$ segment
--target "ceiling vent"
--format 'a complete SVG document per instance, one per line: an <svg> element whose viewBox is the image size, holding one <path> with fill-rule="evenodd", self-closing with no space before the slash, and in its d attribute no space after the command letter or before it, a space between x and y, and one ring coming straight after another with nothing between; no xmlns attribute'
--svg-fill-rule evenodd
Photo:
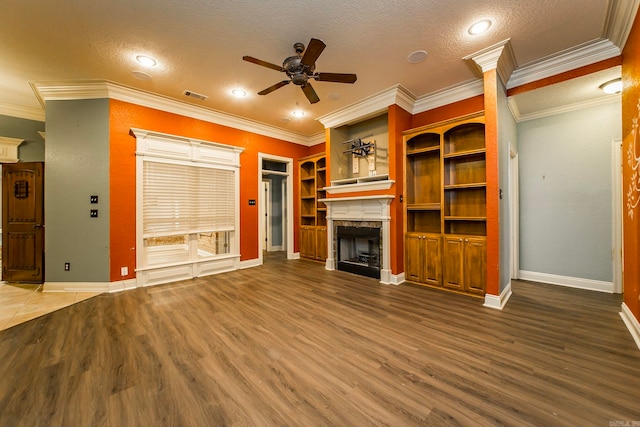
<svg viewBox="0 0 640 427"><path fill-rule="evenodd" d="M208 98L208 96L194 92L189 90L185 90L184 93L184 95L201 100L207 100Z"/></svg>

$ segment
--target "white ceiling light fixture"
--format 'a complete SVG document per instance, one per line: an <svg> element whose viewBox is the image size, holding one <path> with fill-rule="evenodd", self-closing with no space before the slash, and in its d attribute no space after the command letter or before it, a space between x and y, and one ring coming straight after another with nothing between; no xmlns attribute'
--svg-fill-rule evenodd
<svg viewBox="0 0 640 427"><path fill-rule="evenodd" d="M408 55L407 60L409 63L413 64L417 64L422 62L427 58L428 54L425 50L420 50L412 52Z"/></svg>
<svg viewBox="0 0 640 427"><path fill-rule="evenodd" d="M618 79L611 80L600 85L599 88L603 90L606 94L614 94L619 93L623 90L622 82L621 78L616 78Z"/></svg>
<svg viewBox="0 0 640 427"><path fill-rule="evenodd" d="M245 97L247 96L247 92L245 90L241 89L233 89L232 91L231 89L231 93L234 97L241 98Z"/></svg>
<svg viewBox="0 0 640 427"><path fill-rule="evenodd" d="M484 19L475 23L469 27L468 32L471 35L478 35L485 32L491 27L492 23L489 19Z"/></svg>
<svg viewBox="0 0 640 427"><path fill-rule="evenodd" d="M137 55L136 57L136 61L140 63L142 65L146 67L154 67L157 65L157 61L154 59L148 56L142 55Z"/></svg>
<svg viewBox="0 0 640 427"><path fill-rule="evenodd" d="M300 110L294 110L292 113L293 116L299 118L303 117L305 115L304 111Z"/></svg>

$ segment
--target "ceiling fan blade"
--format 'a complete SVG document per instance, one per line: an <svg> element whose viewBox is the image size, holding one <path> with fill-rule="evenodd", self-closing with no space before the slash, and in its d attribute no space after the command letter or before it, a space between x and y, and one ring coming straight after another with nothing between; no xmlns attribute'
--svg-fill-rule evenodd
<svg viewBox="0 0 640 427"><path fill-rule="evenodd" d="M306 84L300 87L311 104L317 103L320 100L317 94L313 88L309 83Z"/></svg>
<svg viewBox="0 0 640 427"><path fill-rule="evenodd" d="M353 83L357 80L357 76L355 74L337 73L317 73L313 76L316 81L323 81L343 83Z"/></svg>
<svg viewBox="0 0 640 427"><path fill-rule="evenodd" d="M311 67L315 64L315 62L322 52L326 46L326 45L323 41L318 39L312 38L309 43L301 59L301 64Z"/></svg>
<svg viewBox="0 0 640 427"><path fill-rule="evenodd" d="M249 56L243 56L243 60L259 65L278 71L284 72L285 71L282 66L276 65L256 58Z"/></svg>
<svg viewBox="0 0 640 427"><path fill-rule="evenodd" d="M273 85L259 92L258 91L258 95L266 95L290 83L290 80L284 80Z"/></svg>

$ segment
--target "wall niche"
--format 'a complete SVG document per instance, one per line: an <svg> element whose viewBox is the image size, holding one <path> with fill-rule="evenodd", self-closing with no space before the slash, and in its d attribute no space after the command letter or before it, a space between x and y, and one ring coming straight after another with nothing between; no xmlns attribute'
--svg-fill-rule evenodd
<svg viewBox="0 0 640 427"><path fill-rule="evenodd" d="M378 178L387 179L389 172L389 148L388 125L388 116L386 113L357 123L336 127L330 129L331 150L330 155L330 179L332 186L349 183L361 178Z"/></svg>

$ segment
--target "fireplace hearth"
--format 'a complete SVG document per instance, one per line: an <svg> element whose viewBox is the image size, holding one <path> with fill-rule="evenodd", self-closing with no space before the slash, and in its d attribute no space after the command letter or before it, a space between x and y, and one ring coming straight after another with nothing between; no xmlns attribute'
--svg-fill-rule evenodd
<svg viewBox="0 0 640 427"><path fill-rule="evenodd" d="M381 262L380 264L381 252L381 228L350 226L337 226L336 231L337 269L373 278L380 278Z"/></svg>

